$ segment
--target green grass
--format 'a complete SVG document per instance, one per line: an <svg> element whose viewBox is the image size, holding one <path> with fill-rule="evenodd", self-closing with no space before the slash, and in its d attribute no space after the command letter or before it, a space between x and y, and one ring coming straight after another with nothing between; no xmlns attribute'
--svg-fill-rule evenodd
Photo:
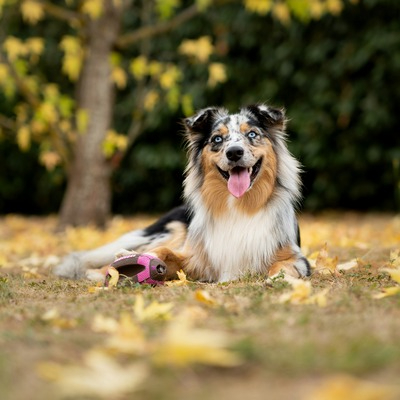
<svg viewBox="0 0 400 400"><path fill-rule="evenodd" d="M40 276L26 277L18 267L18 260L14 269L3 268L0 280L0 373L1 399L18 400L60 399L64 398L54 383L44 378L38 371L40 364L51 362L61 366L82 365L84 357L90 349L103 348L110 334L93 331L92 324L95 315L99 314L117 319L125 312L131 314L134 320L133 306L139 295L143 296L146 306L152 302L173 304L170 320L135 321L141 328L150 344L161 343L172 321L187 310L197 315L193 320L194 328L224 333L229 340L227 348L242 359L240 365L227 368L192 363L182 366L154 363L151 350L139 355L111 354L122 366L139 360L150 370L144 382L136 392L114 397L121 400L136 398L145 400L166 399L292 399L307 400L309 395L325 379L343 373L364 380L399 388L400 360L400 295L377 300L371 296L384 287L394 286L394 282L380 269L389 259L387 248L382 246L380 255L361 267L333 275L315 274L309 279L315 292L329 287L326 307L310 305L280 304L279 299L282 294L292 290L290 285L280 278L268 285L262 277L247 276L240 281L222 285L192 283L188 285L153 288L146 286L124 284L114 290L94 294L88 292L89 282L61 280L52 276L48 269L39 268ZM217 304L209 306L196 300L194 294L199 289L207 291ZM56 309L64 323L59 326L50 320L44 320L44 316L50 309ZM342 261L348 261L359 248L339 246ZM76 396L70 398L93 398Z"/></svg>

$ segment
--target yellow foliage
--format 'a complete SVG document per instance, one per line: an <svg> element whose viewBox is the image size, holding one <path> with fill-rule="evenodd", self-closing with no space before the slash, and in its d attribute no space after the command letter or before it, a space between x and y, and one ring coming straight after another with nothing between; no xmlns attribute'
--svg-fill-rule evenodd
<svg viewBox="0 0 400 400"><path fill-rule="evenodd" d="M174 308L172 303L161 303L154 301L150 304L145 307L144 297L140 294L136 296L136 300L133 308L135 317L140 321L163 320L170 319L171 315L170 311Z"/></svg>
<svg viewBox="0 0 400 400"><path fill-rule="evenodd" d="M212 0L197 0L195 1L197 6L200 11L204 11L212 4Z"/></svg>
<svg viewBox="0 0 400 400"><path fill-rule="evenodd" d="M286 3L278 2L279 3L275 3L272 9L273 14L278 20L284 24L289 24L291 19L290 14L290 10L287 4Z"/></svg>
<svg viewBox="0 0 400 400"><path fill-rule="evenodd" d="M331 14L336 15L340 14L343 8L343 4L341 0L326 0L326 3L327 9Z"/></svg>
<svg viewBox="0 0 400 400"><path fill-rule="evenodd" d="M122 151L126 150L128 143L128 141L127 136L120 134L113 130L108 130L107 135L103 143L102 147L103 153L106 157L110 157L117 151Z"/></svg>
<svg viewBox="0 0 400 400"><path fill-rule="evenodd" d="M389 386L374 383L358 379L345 375L338 375L327 379L322 385L311 394L306 397L307 400L337 400L341 399L356 400L393 400L397 397L398 391Z"/></svg>
<svg viewBox="0 0 400 400"><path fill-rule="evenodd" d="M111 73L111 78L112 80L116 85L119 89L123 89L126 87L127 79L126 73L123 68L122 68L118 66L114 66Z"/></svg>
<svg viewBox="0 0 400 400"><path fill-rule="evenodd" d="M9 78L9 70L7 65L5 64L0 63L0 84L2 84L8 80Z"/></svg>
<svg viewBox="0 0 400 400"><path fill-rule="evenodd" d="M40 155L39 159L41 164L45 166L45 168L49 171L53 171L56 166L61 164L61 159L59 155L54 151L45 151L40 153Z"/></svg>
<svg viewBox="0 0 400 400"><path fill-rule="evenodd" d="M175 9L181 4L181 0L157 0L155 1L156 5L156 8L157 12L161 19L166 19L170 18L173 14Z"/></svg>
<svg viewBox="0 0 400 400"><path fill-rule="evenodd" d="M55 107L52 103L46 101L42 103L41 103L37 112L38 117L48 124L54 124L58 119L58 115L57 111Z"/></svg>
<svg viewBox="0 0 400 400"><path fill-rule="evenodd" d="M31 54L38 55L42 54L42 53L44 49L44 40L43 38L35 37L31 37L33 38L29 38L26 42L26 45L28 50Z"/></svg>
<svg viewBox="0 0 400 400"><path fill-rule="evenodd" d="M181 54L191 57L196 61L203 63L207 62L214 50L214 46L211 42L211 36L203 36L196 40L184 40L181 44L178 49Z"/></svg>
<svg viewBox="0 0 400 400"><path fill-rule="evenodd" d="M175 86L178 81L182 78L182 73L180 69L176 66L172 64L168 64L163 72L160 77L160 86L164 89L170 89Z"/></svg>
<svg viewBox="0 0 400 400"><path fill-rule="evenodd" d="M22 125L17 131L17 143L21 151L25 151L29 150L31 143L31 133L29 127L26 125Z"/></svg>
<svg viewBox="0 0 400 400"><path fill-rule="evenodd" d="M43 19L45 14L43 6L40 1L30 0L24 0L21 5L21 10L22 18L27 22L30 24L34 25L35 24L42 19Z"/></svg>
<svg viewBox="0 0 400 400"><path fill-rule="evenodd" d="M193 115L195 111L194 109L192 96L188 94L184 94L181 99L182 109L183 113L185 116L189 116Z"/></svg>
<svg viewBox="0 0 400 400"><path fill-rule="evenodd" d="M215 306L218 304L216 300L206 291L205 290L197 289L194 293L194 295L195 299L201 303L202 303L209 306Z"/></svg>
<svg viewBox="0 0 400 400"><path fill-rule="evenodd" d="M144 108L146 111L150 111L154 109L155 106L159 100L159 94L154 90L150 90L150 91L146 93L144 100Z"/></svg>
<svg viewBox="0 0 400 400"><path fill-rule="evenodd" d="M84 0L83 4L81 9L83 13L88 15L89 16L93 19L97 19L102 15L103 11L103 0Z"/></svg>
<svg viewBox="0 0 400 400"><path fill-rule="evenodd" d="M9 60L11 61L15 61L19 56L23 56L27 54L27 48L23 42L19 39L13 36L8 36L5 40L3 44L3 47L7 54Z"/></svg>
<svg viewBox="0 0 400 400"><path fill-rule="evenodd" d="M210 87L215 87L218 83L222 83L226 81L227 79L226 69L224 64L215 62L210 64L208 68L209 76L207 84Z"/></svg>
<svg viewBox="0 0 400 400"><path fill-rule="evenodd" d="M144 56L139 56L134 59L133 60L130 65L130 70L134 77L139 80L140 79L144 78L147 74L148 68L148 61L146 57Z"/></svg>
<svg viewBox="0 0 400 400"><path fill-rule="evenodd" d="M76 113L76 124L78 132L82 134L83 133L85 132L88 126L89 120L89 115L86 109L78 109Z"/></svg>
<svg viewBox="0 0 400 400"><path fill-rule="evenodd" d="M245 7L250 11L257 13L261 15L265 15L271 10L272 4L272 0L245 0L244 3L245 3Z"/></svg>
<svg viewBox="0 0 400 400"><path fill-rule="evenodd" d="M62 71L68 76L71 81L76 81L79 77L82 66L84 55L84 51L80 41L78 38L71 36L64 36L60 43L60 47L64 52Z"/></svg>

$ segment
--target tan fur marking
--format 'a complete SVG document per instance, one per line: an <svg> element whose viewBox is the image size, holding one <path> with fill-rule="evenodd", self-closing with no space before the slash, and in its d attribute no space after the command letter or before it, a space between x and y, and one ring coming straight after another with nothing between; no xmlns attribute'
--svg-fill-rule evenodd
<svg viewBox="0 0 400 400"><path fill-rule="evenodd" d="M204 179L201 191L204 202L209 210L212 210L213 215L218 216L223 214L226 210L227 201L229 194L226 180L221 175L217 168L216 163L213 159L213 154L209 151L204 151L203 153L202 160L204 172Z"/></svg>
<svg viewBox="0 0 400 400"><path fill-rule="evenodd" d="M263 147L261 151L255 151L255 154L258 159L263 157L263 161L260 172L256 178L256 180L250 190L244 194L241 198L237 199L237 206L244 212L251 215L257 213L266 203L272 194L274 189L277 172L277 159L268 140L268 146Z"/></svg>
<svg viewBox="0 0 400 400"><path fill-rule="evenodd" d="M273 276L277 275L282 271L287 274L296 278L300 278L301 276L298 270L293 266L297 260L293 251L290 246L285 246L277 251L275 257L275 261L270 267L268 272L268 276Z"/></svg>

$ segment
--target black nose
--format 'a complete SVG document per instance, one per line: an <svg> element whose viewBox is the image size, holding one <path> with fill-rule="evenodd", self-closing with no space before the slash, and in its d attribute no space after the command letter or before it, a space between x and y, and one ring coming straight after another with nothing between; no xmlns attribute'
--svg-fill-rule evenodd
<svg viewBox="0 0 400 400"><path fill-rule="evenodd" d="M228 148L226 152L226 156L230 161L234 161L235 162L241 159L244 153L244 151L242 147L237 146L233 146L229 148Z"/></svg>

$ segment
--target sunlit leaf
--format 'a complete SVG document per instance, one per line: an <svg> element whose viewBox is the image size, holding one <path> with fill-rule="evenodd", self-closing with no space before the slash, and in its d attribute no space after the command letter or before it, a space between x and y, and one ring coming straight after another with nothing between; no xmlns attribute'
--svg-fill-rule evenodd
<svg viewBox="0 0 400 400"><path fill-rule="evenodd" d="M208 80L207 85L211 87L215 87L217 84L225 82L227 79L227 75L225 65L221 63L211 63L208 68L209 76Z"/></svg>
<svg viewBox="0 0 400 400"><path fill-rule="evenodd" d="M163 320L170 319L171 315L170 311L174 308L172 303L159 303L155 301L146 306L145 305L144 299L142 295L137 295L136 298L135 303L133 308L135 317L140 321Z"/></svg>
<svg viewBox="0 0 400 400"><path fill-rule="evenodd" d="M400 268L383 268L382 270L386 272L390 275L391 279L398 283L400 283Z"/></svg>
<svg viewBox="0 0 400 400"><path fill-rule="evenodd" d="M39 159L41 164L44 165L47 170L50 171L54 170L55 167L61 164L61 159L59 155L54 151L45 151L40 153Z"/></svg>
<svg viewBox="0 0 400 400"><path fill-rule="evenodd" d="M307 400L337 400L341 399L356 400L393 400L397 398L398 392L392 387L354 378L346 375L339 375L327 379L322 384L322 385L306 397Z"/></svg>
<svg viewBox="0 0 400 400"><path fill-rule="evenodd" d="M196 300L200 302L209 306L214 306L218 304L216 300L206 291L201 289L197 289L194 293L194 296Z"/></svg>
<svg viewBox="0 0 400 400"><path fill-rule="evenodd" d="M21 5L21 13L24 20L30 24L34 25L42 19L43 19L45 14L44 11L43 5L40 1L30 0L24 0Z"/></svg>
<svg viewBox="0 0 400 400"><path fill-rule="evenodd" d="M169 64L161 74L159 79L160 83L160 86L164 89L169 89L173 88L176 84L182 77L182 73L180 69L176 66L172 64Z"/></svg>
<svg viewBox="0 0 400 400"><path fill-rule="evenodd" d="M175 9L180 5L181 1L179 0L155 0L156 8L158 14L161 19L167 19L171 17L174 13Z"/></svg>
<svg viewBox="0 0 400 400"><path fill-rule="evenodd" d="M244 0L245 6L248 10L257 13L261 15L265 15L271 10L272 6L272 0Z"/></svg>
<svg viewBox="0 0 400 400"><path fill-rule="evenodd" d="M317 257L316 261L315 266L318 272L327 273L335 273L338 261L338 257L337 256L333 258L329 257L329 256L327 248L327 244L325 243L324 247L321 249Z"/></svg>
<svg viewBox="0 0 400 400"><path fill-rule="evenodd" d="M103 0L84 0L82 6L82 11L83 13L88 15L93 19L97 19L102 15L103 11Z"/></svg>
<svg viewBox="0 0 400 400"><path fill-rule="evenodd" d="M76 81L80 74L83 62L84 52L81 42L77 37L66 35L68 36L64 36L60 43L60 47L64 52L62 71L68 76L71 81Z"/></svg>
<svg viewBox="0 0 400 400"><path fill-rule="evenodd" d="M30 147L31 143L31 133L29 127L26 125L22 125L17 131L17 143L21 151L28 151Z"/></svg>
<svg viewBox="0 0 400 400"><path fill-rule="evenodd" d="M108 130L107 135L103 142L103 147L102 145L104 155L109 158L110 157L117 151L125 151L128 145L128 139L126 135L120 134L113 130Z"/></svg>
<svg viewBox="0 0 400 400"><path fill-rule="evenodd" d="M181 270L177 272L178 278L178 280L168 281L164 283L168 286L180 286L188 284L189 282L187 279L186 274L182 271L184 270Z"/></svg>
<svg viewBox="0 0 400 400"><path fill-rule="evenodd" d="M19 39L13 36L8 36L4 41L3 43L3 47L7 54L8 58L10 61L14 61L20 56L27 54L27 48L23 42Z"/></svg>
<svg viewBox="0 0 400 400"><path fill-rule="evenodd" d="M139 80L143 78L147 75L148 71L148 61L146 57L144 56L138 56L131 62L130 66L130 70L134 77Z"/></svg>
<svg viewBox="0 0 400 400"><path fill-rule="evenodd" d="M186 317L179 317L171 321L165 333L155 349L153 356L154 361L158 364L165 364L170 365L183 366L194 363L213 365L226 367L230 367L240 365L242 361L239 356L228 348L232 342L231 338L228 334L214 330L197 329L193 327L190 319Z"/></svg>
<svg viewBox="0 0 400 400"><path fill-rule="evenodd" d="M116 84L117 88L122 89L124 89L126 87L127 81L127 77L126 73L124 69L120 67L113 67L111 74L112 81Z"/></svg>
<svg viewBox="0 0 400 400"><path fill-rule="evenodd" d="M306 281L302 279L289 278L288 281L292 286L293 290L282 294L279 298L279 303L289 303L297 305L303 304L306 305L316 305L320 307L325 307L327 304L327 300L326 296L329 290L330 289L324 289L317 293L313 293L312 287L310 281Z"/></svg>
<svg viewBox="0 0 400 400"><path fill-rule="evenodd" d="M92 350L86 353L82 365L61 366L54 363L45 363L39 364L37 369L40 376L55 383L63 395L76 398L82 396L109 399L114 399L135 391L148 375L147 369L143 364L139 363L123 365L118 364L115 359L99 351Z"/></svg>
<svg viewBox="0 0 400 400"><path fill-rule="evenodd" d="M71 329L76 327L77 323L76 319L61 317L59 312L57 308L52 308L44 313L41 317L42 321L46 322L54 328L59 329Z"/></svg>
<svg viewBox="0 0 400 400"><path fill-rule="evenodd" d="M178 49L181 54L192 57L195 60L201 63L204 63L208 61L211 55L214 51L214 47L211 41L211 36L203 36L196 40L191 40L187 39L182 42Z"/></svg>
<svg viewBox="0 0 400 400"><path fill-rule="evenodd" d="M107 274L110 275L110 279L108 281L108 287L111 288L116 287L119 280L119 274L118 270L111 266L107 268Z"/></svg>
<svg viewBox="0 0 400 400"><path fill-rule="evenodd" d="M146 111L150 111L154 109L160 98L159 93L154 90L150 90L150 91L146 93L143 103L144 104L144 108Z"/></svg>
<svg viewBox="0 0 400 400"><path fill-rule="evenodd" d="M371 296L376 299L381 299L387 297L397 295L399 292L400 294L400 286L396 286L394 287L383 288L382 291Z"/></svg>

